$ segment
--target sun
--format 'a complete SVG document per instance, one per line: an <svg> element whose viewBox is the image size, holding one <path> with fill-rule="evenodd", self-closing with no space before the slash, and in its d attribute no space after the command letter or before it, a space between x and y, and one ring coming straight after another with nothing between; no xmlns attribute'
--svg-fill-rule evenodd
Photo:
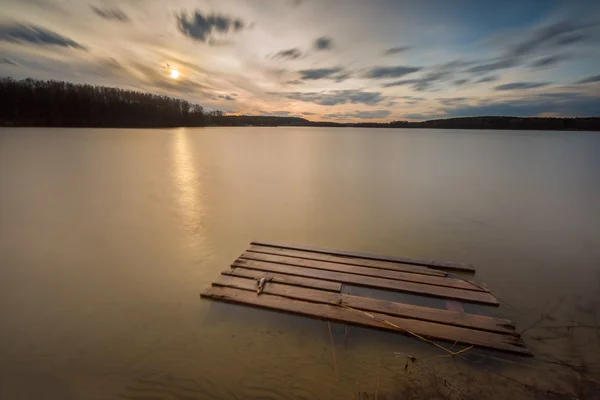
<svg viewBox="0 0 600 400"><path fill-rule="evenodd" d="M170 77L173 79L178 79L180 75L179 71L175 69L171 69L170 73Z"/></svg>

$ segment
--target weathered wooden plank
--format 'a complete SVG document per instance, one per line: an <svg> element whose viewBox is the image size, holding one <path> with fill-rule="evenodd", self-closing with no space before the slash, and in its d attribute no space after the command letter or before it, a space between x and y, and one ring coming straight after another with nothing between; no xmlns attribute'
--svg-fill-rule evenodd
<svg viewBox="0 0 600 400"><path fill-rule="evenodd" d="M394 316L433 322L479 330L489 331L503 334L516 335L514 325L508 320L468 314L457 312L412 305L364 297L304 288L280 284L270 280L265 285L262 292L289 298L317 303L336 305L343 305L362 310L371 311ZM212 285L235 288L243 290L256 291L257 284L255 280L239 277L221 275Z"/></svg>
<svg viewBox="0 0 600 400"><path fill-rule="evenodd" d="M273 247L267 246L251 245L247 251L260 253L271 254L307 259L332 262L342 264L368 267L387 270L407 272L435 276L448 276L445 272L421 266L360 258L345 256L340 256L328 254L306 251Z"/></svg>
<svg viewBox="0 0 600 400"><path fill-rule="evenodd" d="M271 278L271 282L283 284L328 291L340 293L342 284L338 282L326 281L322 280L289 275L280 274L255 270L237 268L235 269L222 271L222 275L234 276L236 277L254 279L258 279L265 277ZM253 282L255 288L256 290L256 282Z"/></svg>
<svg viewBox="0 0 600 400"><path fill-rule="evenodd" d="M466 290L409 282L344 273L307 268L302 267L250 260L239 258L231 266L244 268L319 279L361 286L378 288L401 292L418 294L420 295L456 299L476 303L498 306L499 304L498 300L489 293Z"/></svg>
<svg viewBox="0 0 600 400"><path fill-rule="evenodd" d="M531 356L532 355L523 345L522 341L514 336L504 335L418 320L395 317L377 313L370 313L373 317L368 316L362 312L338 306L306 302L268 294L258 295L249 291L222 287L212 287L201 293L201 297L217 300L248 305L256 307L292 313L320 319L375 328L402 333L412 336L416 334L427 338L447 341L453 343L458 343L505 351L521 355ZM384 321L399 326L400 330L393 327Z"/></svg>
<svg viewBox="0 0 600 400"><path fill-rule="evenodd" d="M323 261L313 260L261 253L249 252L245 252L240 257L244 259L290 265L300 266L310 268L375 277L439 286L476 291L486 291L464 280L460 279L432 276L396 271L377 269L352 265L347 265Z"/></svg>
<svg viewBox="0 0 600 400"><path fill-rule="evenodd" d="M470 273L474 273L475 269L472 265L464 263L448 261L440 261L412 258L400 256L386 256L369 253L340 250L326 249L309 246L304 246L272 243L257 241L251 241L252 245L270 246L271 247L291 249L310 251L320 253L328 254L349 256L374 260L397 262L401 263L424 266L435 269L453 271L457 271Z"/></svg>

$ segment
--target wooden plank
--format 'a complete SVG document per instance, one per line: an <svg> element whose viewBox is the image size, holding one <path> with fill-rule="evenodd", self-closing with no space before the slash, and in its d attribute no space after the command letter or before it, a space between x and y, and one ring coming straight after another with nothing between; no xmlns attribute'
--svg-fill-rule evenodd
<svg viewBox="0 0 600 400"><path fill-rule="evenodd" d="M323 304L344 305L357 309L400 317L427 321L479 330L489 331L503 334L516 335L514 325L508 320L468 314L407 304L338 293L334 293L280 284L269 281L265 285L262 292L289 298ZM250 279L233 276L220 276L212 285L228 287L244 290L256 291L256 281Z"/></svg>
<svg viewBox="0 0 600 400"><path fill-rule="evenodd" d="M255 270L237 268L235 269L222 271L222 275L236 276L237 277L251 279L259 279L263 277L271 278L271 282L282 284L315 289L340 293L342 284L338 282L327 281L316 279L274 273ZM256 290L256 282L254 282L254 287Z"/></svg>
<svg viewBox="0 0 600 400"><path fill-rule="evenodd" d="M251 245L247 251L261 253L295 257L300 258L323 261L333 262L341 264L361 266L387 270L407 272L436 276L447 276L447 273L421 266L366 259L347 256L339 256L321 253L297 250L265 246Z"/></svg>
<svg viewBox="0 0 600 400"><path fill-rule="evenodd" d="M256 307L292 313L320 319L381 329L410 335L415 334L428 338L442 340L453 343L457 343L510 352L515 354L531 356L532 355L524 346L522 341L514 336L504 335L412 319L400 318L377 313L370 313L373 317L368 316L362 312L332 305L311 303L268 294L257 295L249 291L219 287L212 287L201 293L201 297L222 301L248 305ZM384 321L388 322L400 327L399 331Z"/></svg>
<svg viewBox="0 0 600 400"><path fill-rule="evenodd" d="M282 264L299 266L316 269L382 278L439 286L476 291L486 291L464 280L459 279L410 273L398 271L394 271L350 265L345 265L336 263L269 254L250 252L245 252L240 257L244 259Z"/></svg>
<svg viewBox="0 0 600 400"><path fill-rule="evenodd" d="M499 304L498 300L489 293L458 289L417 283L364 276L346 273L335 272L294 266L242 259L238 259L231 266L277 273L298 276L320 279L330 281L389 290L435 297L456 299L475 303L498 306Z"/></svg>
<svg viewBox="0 0 600 400"><path fill-rule="evenodd" d="M326 254L339 255L355 257L374 260L397 262L406 264L419 265L435 269L461 272L474 273L475 269L472 265L464 263L448 261L440 261L412 258L400 256L386 256L369 253L340 250L326 249L308 246L304 246L272 243L257 241L252 241L251 245L269 246L271 247L291 249L308 251Z"/></svg>

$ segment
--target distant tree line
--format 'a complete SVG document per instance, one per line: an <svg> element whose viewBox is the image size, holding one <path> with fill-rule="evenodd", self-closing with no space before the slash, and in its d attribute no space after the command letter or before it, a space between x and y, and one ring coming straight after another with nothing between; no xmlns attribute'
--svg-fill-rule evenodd
<svg viewBox="0 0 600 400"><path fill-rule="evenodd" d="M202 106L180 99L129 90L56 81L51 80L47 81L28 79L18 81L10 78L1 78L0 83L0 125L9 126L68 126L103 127L162 127L185 126L205 126L205 114Z"/></svg>
<svg viewBox="0 0 600 400"><path fill-rule="evenodd" d="M481 117L468 117L444 119L432 120L420 122L394 121L389 124L391 127L400 128L426 128L449 129L492 129L515 130L577 130L600 131L600 118L591 117L573 118L543 117L528 117L490 116L483 116Z"/></svg>
<svg viewBox="0 0 600 400"><path fill-rule="evenodd" d="M0 126L68 126L95 127L129 127L220 126L303 126L336 127L403 128L467 129L546 130L579 130L600 131L600 118L528 118L501 116L468 117L432 120L420 122L396 121L388 123L367 122L353 123L315 122L296 117L227 115L220 111L205 112L202 106L184 100L135 91L122 89L71 83L51 80L47 81L28 79L18 81L10 78L0 78Z"/></svg>
<svg viewBox="0 0 600 400"><path fill-rule="evenodd" d="M433 120L419 122L395 121L388 123L367 122L349 123L341 123L326 121L310 121L302 118L294 117L259 116L231 115L222 115L210 118L210 125L229 126L299 126L322 127L353 127L376 128L420 128L443 129L493 129L516 130L577 130L600 131L600 118L591 117L587 118L561 118L511 117L497 116L456 118Z"/></svg>

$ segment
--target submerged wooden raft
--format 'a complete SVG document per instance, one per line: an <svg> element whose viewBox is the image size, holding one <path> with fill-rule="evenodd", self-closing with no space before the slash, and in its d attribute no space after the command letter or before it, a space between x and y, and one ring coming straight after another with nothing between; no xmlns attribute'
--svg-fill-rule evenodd
<svg viewBox="0 0 600 400"><path fill-rule="evenodd" d="M531 356L509 320L469 314L462 312L462 301L498 307L498 301L483 284L449 275L446 271L475 272L472 266L459 263L411 259L406 257L390 257L354 252L258 242L252 242L249 248L213 283L212 287L201 293L201 297L302 315L315 318L393 331L406 334ZM446 299L448 309L439 309L345 294L341 293L344 284ZM257 295L257 282L264 277L266 282L261 293Z"/></svg>

